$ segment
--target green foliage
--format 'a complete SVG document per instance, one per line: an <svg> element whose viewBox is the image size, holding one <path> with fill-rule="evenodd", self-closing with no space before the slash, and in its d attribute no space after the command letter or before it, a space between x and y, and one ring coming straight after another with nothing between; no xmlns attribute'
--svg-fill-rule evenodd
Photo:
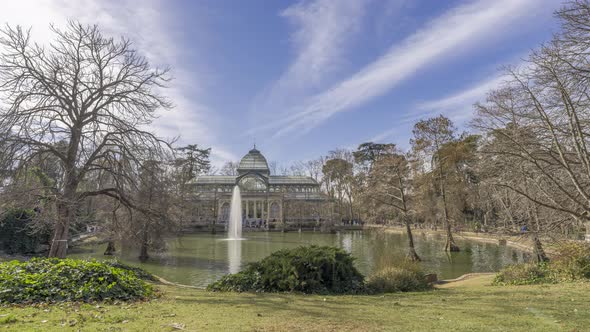
<svg viewBox="0 0 590 332"><path fill-rule="evenodd" d="M554 277L558 281L572 281L577 280L590 279L590 243L568 242L559 246L550 264Z"/></svg>
<svg viewBox="0 0 590 332"><path fill-rule="evenodd" d="M112 267L130 271L134 273L138 278L149 281L159 281L152 274L140 268L128 265L121 262L115 259L114 260L110 260L104 261L104 263Z"/></svg>
<svg viewBox="0 0 590 332"><path fill-rule="evenodd" d="M225 276L218 281L209 285L208 289L214 291L289 292L318 293L330 293L334 294L351 293L362 291L364 287L364 278L353 265L354 258L348 253L341 249L333 247L303 246L293 249L283 249L273 253L259 262L248 265L244 271L238 273Z"/></svg>
<svg viewBox="0 0 590 332"><path fill-rule="evenodd" d="M516 264L508 266L502 269L495 277L492 284L497 285L526 285L546 283L551 282L551 274L547 263L525 263L521 264Z"/></svg>
<svg viewBox="0 0 590 332"><path fill-rule="evenodd" d="M109 264L93 260L55 259L46 259L34 258L29 261L21 262L15 261L0 263L0 303L24 303L70 301L83 301L87 302L119 299L124 300L143 299L153 295L153 290L152 286L143 281L133 270L113 266Z"/></svg>
<svg viewBox="0 0 590 332"><path fill-rule="evenodd" d="M211 291L230 292L267 292L272 291L264 289L262 282L262 276L259 271L260 265L256 263L249 264L245 270L238 273L225 275L219 280L207 286L207 289Z"/></svg>
<svg viewBox="0 0 590 332"><path fill-rule="evenodd" d="M432 285L428 281L425 274L418 263L405 263L400 266L394 266L385 268L375 273L368 278L367 285L367 291L374 293L388 293L399 292L420 291L432 289Z"/></svg>
<svg viewBox="0 0 590 332"><path fill-rule="evenodd" d="M537 264L533 263L518 264L509 266L501 270L496 276L493 282L496 285L521 285L545 283L554 283L567 281L590 280L590 244L586 243L573 242L569 242L560 245L557 249L555 254L550 262Z"/></svg>
<svg viewBox="0 0 590 332"><path fill-rule="evenodd" d="M7 212L0 221L0 249L9 254L28 254L35 253L41 244L48 244L50 237L50 229L44 228L35 230L32 226L32 219L35 213L31 210L14 209Z"/></svg>

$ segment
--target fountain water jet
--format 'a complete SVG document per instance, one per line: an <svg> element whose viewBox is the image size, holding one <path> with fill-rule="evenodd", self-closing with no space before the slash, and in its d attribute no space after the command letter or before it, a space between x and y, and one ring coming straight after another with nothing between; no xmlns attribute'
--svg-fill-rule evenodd
<svg viewBox="0 0 590 332"><path fill-rule="evenodd" d="M243 241L234 241L231 238L230 241L227 241L228 247L228 269L230 274L234 274L240 272L241 268L242 260L242 254L241 256L242 249L242 245Z"/></svg>
<svg viewBox="0 0 590 332"><path fill-rule="evenodd" d="M230 211L228 233L228 238L231 240L240 240L242 236L242 217L241 196L240 189L238 185L236 185L233 190L232 199L230 207Z"/></svg>

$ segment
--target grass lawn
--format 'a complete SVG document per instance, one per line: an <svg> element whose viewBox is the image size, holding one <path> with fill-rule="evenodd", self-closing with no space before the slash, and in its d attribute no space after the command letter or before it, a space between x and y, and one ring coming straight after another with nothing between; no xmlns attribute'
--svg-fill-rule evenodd
<svg viewBox="0 0 590 332"><path fill-rule="evenodd" d="M487 275L444 285L433 291L417 293L390 294L382 296L316 296L281 294L259 294L214 293L172 286L157 286L162 292L161 298L145 303L124 303L116 305L63 304L33 307L0 307L0 331L173 331L177 330L194 331L212 330L217 331L428 331L432 330L447 331L587 331L590 327L590 283L509 287L489 286L492 277Z"/></svg>

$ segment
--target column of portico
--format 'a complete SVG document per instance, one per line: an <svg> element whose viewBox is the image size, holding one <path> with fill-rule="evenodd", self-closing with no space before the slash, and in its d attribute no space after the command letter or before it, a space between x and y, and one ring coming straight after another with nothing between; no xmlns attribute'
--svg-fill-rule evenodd
<svg viewBox="0 0 590 332"><path fill-rule="evenodd" d="M257 216L257 204L258 206L257 202L258 204L257 200L255 200L253 201L254 207L254 217L256 220Z"/></svg>
<svg viewBox="0 0 590 332"><path fill-rule="evenodd" d="M269 227L270 217L270 202L267 198L266 203L266 222L267 228Z"/></svg>
<svg viewBox="0 0 590 332"><path fill-rule="evenodd" d="M246 208L246 218L248 218L249 214L249 200L245 200Z"/></svg>

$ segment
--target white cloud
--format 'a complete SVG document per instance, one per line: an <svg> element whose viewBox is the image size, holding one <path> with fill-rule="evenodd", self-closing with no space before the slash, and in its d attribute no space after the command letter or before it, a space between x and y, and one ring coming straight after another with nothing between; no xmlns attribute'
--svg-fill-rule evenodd
<svg viewBox="0 0 590 332"><path fill-rule="evenodd" d="M347 79L333 86L329 89L306 100L300 105L292 109L290 115L256 130L278 128L274 136L280 136L295 131L303 133L315 127L327 119L341 112L349 110L382 95L401 82L425 67L443 59L455 56L477 44L484 43L490 38L509 31L513 23L521 21L534 14L536 9L541 6L538 0L503 0L493 1L481 0L476 2L453 8L398 44L393 46L382 56Z"/></svg>
<svg viewBox="0 0 590 332"><path fill-rule="evenodd" d="M418 103L417 111L424 111L420 116L436 114L442 113L456 121L463 121L471 117L473 110L473 106L476 102L485 100L487 93L491 90L500 86L507 78L500 76L480 82L475 86L466 89L440 99Z"/></svg>
<svg viewBox="0 0 590 332"><path fill-rule="evenodd" d="M280 109L311 93L317 92L317 88L327 81L335 73L347 63L343 60L351 43L359 31L366 8L370 0L313 0L309 1L303 0L289 7L281 13L294 27L294 31L291 37L294 53L294 58L285 71L268 89L256 99L263 102L256 106L256 111L275 110Z"/></svg>
<svg viewBox="0 0 590 332"><path fill-rule="evenodd" d="M50 23L59 27L65 25L68 20L76 20L86 24L97 24L106 33L115 37L124 36L130 39L134 44L136 49L154 65L171 67L174 79L164 92L173 102L176 108L165 112L160 112L160 117L153 122L154 130L163 137L171 138L180 136L180 143L196 143L206 146L213 146L213 159L220 161L235 159L233 155L216 145L215 134L210 126L205 125L205 118L209 123L213 113L199 101L202 91L198 73L184 68L180 60L184 48L179 47L178 37L170 27L172 17L166 16L166 10L169 5L167 1L159 0L151 0L138 2L129 0L121 1L83 0L72 1L58 0L20 0L2 2L0 13L0 23L27 27L31 27L34 40L43 43L50 42L54 37L49 28Z"/></svg>
<svg viewBox="0 0 590 332"><path fill-rule="evenodd" d="M352 35L358 31L364 12L364 7L368 1L364 0L345 0L341 1L323 0L301 2L286 9L282 15L290 20L296 27L293 39L296 51L296 58L280 80L280 84L293 85L297 88L304 88L309 84L315 85L321 83L325 75L337 69L342 62L341 58Z"/></svg>
<svg viewBox="0 0 590 332"><path fill-rule="evenodd" d="M442 98L440 99L422 102L418 105L418 109L423 110L446 110L458 106L464 106L468 104L472 104L481 99L492 89L497 87L506 79L502 77L496 77L479 83L478 85Z"/></svg>
<svg viewBox="0 0 590 332"><path fill-rule="evenodd" d="M506 76L499 76L490 78L482 81L473 86L438 99L426 101L418 103L414 110L401 117L396 121L396 125L370 138L369 141L379 142L397 135L402 129L406 129L410 127L419 120L442 114L451 119L457 125L462 126L467 121L471 119L473 114L473 105L477 102L484 101L488 93L493 89L500 87L506 80Z"/></svg>

